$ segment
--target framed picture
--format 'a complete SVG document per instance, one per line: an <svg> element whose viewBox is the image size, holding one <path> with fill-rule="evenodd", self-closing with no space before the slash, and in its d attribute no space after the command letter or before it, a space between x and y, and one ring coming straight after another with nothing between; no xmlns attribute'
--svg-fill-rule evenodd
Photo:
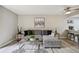
<svg viewBox="0 0 79 59"><path fill-rule="evenodd" d="M73 23L73 20L67 20L67 23Z"/></svg>
<svg viewBox="0 0 79 59"><path fill-rule="evenodd" d="M35 17L34 22L34 27L45 27L45 17Z"/></svg>

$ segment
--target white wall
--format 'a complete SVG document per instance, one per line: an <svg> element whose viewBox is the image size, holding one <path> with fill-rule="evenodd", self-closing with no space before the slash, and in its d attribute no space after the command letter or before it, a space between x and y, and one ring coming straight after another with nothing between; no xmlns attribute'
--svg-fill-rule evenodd
<svg viewBox="0 0 79 59"><path fill-rule="evenodd" d="M12 12L1 6L0 7L0 47L5 45L6 44L7 44L13 40L12 38L15 36L17 28L17 22L18 18L16 14Z"/></svg>
<svg viewBox="0 0 79 59"><path fill-rule="evenodd" d="M64 21L64 16L57 15L54 15L50 16L45 16L46 18L45 23L45 27L51 27L53 29L57 28L58 32L61 33L67 28L67 24L65 20ZM18 25L24 29L27 29L35 27L34 26L34 18L37 16L18 16Z"/></svg>

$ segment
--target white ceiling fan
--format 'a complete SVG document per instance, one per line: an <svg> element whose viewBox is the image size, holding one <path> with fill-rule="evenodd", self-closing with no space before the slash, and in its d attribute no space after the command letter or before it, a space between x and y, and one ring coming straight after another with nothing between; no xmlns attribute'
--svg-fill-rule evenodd
<svg viewBox="0 0 79 59"><path fill-rule="evenodd" d="M66 7L64 10L65 14L69 14L76 11L79 11L79 6L77 7Z"/></svg>

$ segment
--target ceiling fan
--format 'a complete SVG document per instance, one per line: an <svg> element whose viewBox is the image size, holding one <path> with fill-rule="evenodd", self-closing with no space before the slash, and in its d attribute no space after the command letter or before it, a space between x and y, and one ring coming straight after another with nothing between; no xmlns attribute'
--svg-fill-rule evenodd
<svg viewBox="0 0 79 59"><path fill-rule="evenodd" d="M76 11L79 11L79 7L66 7L64 10L65 14L69 14Z"/></svg>

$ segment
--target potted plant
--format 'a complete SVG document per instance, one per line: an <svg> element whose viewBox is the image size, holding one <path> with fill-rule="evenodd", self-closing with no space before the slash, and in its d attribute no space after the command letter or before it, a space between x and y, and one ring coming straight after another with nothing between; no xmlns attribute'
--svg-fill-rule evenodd
<svg viewBox="0 0 79 59"><path fill-rule="evenodd" d="M32 35L31 37L30 35L30 41L34 41L35 39L36 38Z"/></svg>

